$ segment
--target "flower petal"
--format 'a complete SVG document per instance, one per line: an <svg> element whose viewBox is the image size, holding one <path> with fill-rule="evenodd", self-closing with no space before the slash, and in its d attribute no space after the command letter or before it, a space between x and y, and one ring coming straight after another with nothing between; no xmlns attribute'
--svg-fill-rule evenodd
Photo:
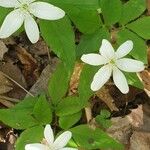
<svg viewBox="0 0 150 150"><path fill-rule="evenodd" d="M95 66L104 64L108 62L107 59L102 56L98 54L94 54L93 53L89 54L86 54L82 55L81 60L86 63L92 65L94 65Z"/></svg>
<svg viewBox="0 0 150 150"><path fill-rule="evenodd" d="M117 67L121 70L128 72L139 72L143 71L145 67L144 68L144 63L140 61L135 60L127 58L123 58L116 61L116 63Z"/></svg>
<svg viewBox="0 0 150 150"><path fill-rule="evenodd" d="M33 143L35 144L29 144L25 145L25 150L45 150L49 148L45 145L37 143Z"/></svg>
<svg viewBox="0 0 150 150"><path fill-rule="evenodd" d="M103 39L102 42L102 44L99 51L101 55L105 57L110 60L110 59L114 58L115 54L114 49L109 41L105 39Z"/></svg>
<svg viewBox="0 0 150 150"><path fill-rule="evenodd" d="M75 148L64 147L66 148L62 148L58 150L79 150Z"/></svg>
<svg viewBox="0 0 150 150"><path fill-rule="evenodd" d="M115 53L116 57L117 58L121 58L127 55L133 48L133 42L130 40L127 41L120 46Z"/></svg>
<svg viewBox="0 0 150 150"><path fill-rule="evenodd" d="M117 67L113 67L113 80L115 84L118 88L123 94L127 94L129 91L129 87L126 79L124 75Z"/></svg>
<svg viewBox="0 0 150 150"><path fill-rule="evenodd" d="M6 17L0 29L0 38L6 38L8 37L18 30L21 26L23 24L24 18L23 14L19 11L21 10L16 9L18 10L15 10L9 13Z"/></svg>
<svg viewBox="0 0 150 150"><path fill-rule="evenodd" d="M96 91L100 89L109 79L111 75L112 71L112 66L110 65L106 65L104 66L98 70L98 71L95 75L91 84L91 89L94 91Z"/></svg>
<svg viewBox="0 0 150 150"><path fill-rule="evenodd" d="M0 6L8 8L12 8L18 6L19 4L20 3L16 0L0 0Z"/></svg>
<svg viewBox="0 0 150 150"><path fill-rule="evenodd" d="M58 137L54 142L54 144L53 144L55 148L56 149L60 149L67 145L67 144L71 138L72 137L72 133L69 131L67 131L63 133L59 136Z"/></svg>
<svg viewBox="0 0 150 150"><path fill-rule="evenodd" d="M61 9L57 7L55 7L55 6L45 2L35 2L31 4L30 5L30 12L35 16L42 19L51 20L55 20L63 18L65 16L65 12Z"/></svg>
<svg viewBox="0 0 150 150"><path fill-rule="evenodd" d="M53 144L54 140L54 136L53 131L50 125L46 125L44 131L44 136L46 140L49 144L49 145Z"/></svg>
<svg viewBox="0 0 150 150"><path fill-rule="evenodd" d="M31 16L32 15L27 15L25 19L25 30L27 35L29 39L32 43L36 43L39 39L39 31L38 26L36 22Z"/></svg>

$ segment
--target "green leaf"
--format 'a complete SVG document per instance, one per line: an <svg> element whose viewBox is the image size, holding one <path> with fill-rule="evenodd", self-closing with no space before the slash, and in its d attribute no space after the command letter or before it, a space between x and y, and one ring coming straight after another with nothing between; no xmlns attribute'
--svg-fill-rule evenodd
<svg viewBox="0 0 150 150"><path fill-rule="evenodd" d="M0 121L7 125L16 129L25 129L39 124L38 123L32 116L32 113L34 105L36 101L34 100L37 98L28 98L24 100L12 108L8 109L0 109Z"/></svg>
<svg viewBox="0 0 150 150"><path fill-rule="evenodd" d="M120 21L121 24L125 24L135 19L141 15L146 9L146 2L143 0L130 0L123 5L122 15Z"/></svg>
<svg viewBox="0 0 150 150"><path fill-rule="evenodd" d="M98 7L99 9L98 0L65 0L62 1L58 0L50 0L51 3L56 5L57 6L61 7L67 14L79 30L84 33L92 33L96 31L101 25L101 21L97 11Z"/></svg>
<svg viewBox="0 0 150 150"><path fill-rule="evenodd" d="M42 95L38 98L38 100L35 105L33 111L33 115L40 124L45 125L49 123L51 123L52 119L52 114L51 110L50 105L47 101L45 96L44 94Z"/></svg>
<svg viewBox="0 0 150 150"><path fill-rule="evenodd" d="M78 126L69 130L72 132L73 136L73 138L77 144L78 145L82 148L87 149L85 150L92 149L110 149L119 150L123 150L123 146L116 141L110 137L103 131L97 128L94 131L93 129L88 127L88 125L82 125Z"/></svg>
<svg viewBox="0 0 150 150"><path fill-rule="evenodd" d="M35 126L37 127L30 128L21 133L20 137L18 138L15 146L16 146L15 150L23 150L25 149L25 145L27 144L36 143L40 143L42 141L43 137L44 128L41 126Z"/></svg>
<svg viewBox="0 0 150 150"><path fill-rule="evenodd" d="M81 38L80 42L77 47L76 50L76 54L79 59L83 54L85 54L94 52L98 53L102 39L109 39L109 34L108 30L104 27L99 29L94 33L92 34L84 34Z"/></svg>
<svg viewBox="0 0 150 150"><path fill-rule="evenodd" d="M63 99L62 100L58 105L56 108L56 113L58 116L62 116L71 115L78 112L82 109L84 108L83 104L81 103L79 97L75 97L71 96L69 97L67 97Z"/></svg>
<svg viewBox="0 0 150 150"><path fill-rule="evenodd" d="M109 128L111 125L111 120L109 118L111 114L110 113L110 112L104 109L103 111L102 109L100 115L96 116L96 118L95 119L98 124L104 128Z"/></svg>
<svg viewBox="0 0 150 150"><path fill-rule="evenodd" d="M144 40L138 37L137 35L130 31L126 29L122 30L118 33L118 39L117 41L118 45L119 45L128 40L132 40L134 44L133 50L130 53L131 56L138 60L140 60L144 62L145 63L147 63L147 48Z"/></svg>
<svg viewBox="0 0 150 150"><path fill-rule="evenodd" d="M62 63L58 65L56 70L52 76L49 82L48 88L50 96L52 99L52 103L55 105L60 101L62 97L64 97L67 92L69 83L70 76L70 72L68 72L63 64L64 63Z"/></svg>
<svg viewBox="0 0 150 150"><path fill-rule="evenodd" d="M71 23L67 17L63 17L65 18L55 21L45 21L43 20L39 22L42 36L47 43L57 55L57 56L61 58L65 65L65 67L71 70L73 68L75 61L75 38L74 33L72 28Z"/></svg>
<svg viewBox="0 0 150 150"><path fill-rule="evenodd" d="M1 26L5 18L10 11L11 9L6 8L2 7L0 7L0 15L1 13L0 18L0 24Z"/></svg>
<svg viewBox="0 0 150 150"><path fill-rule="evenodd" d="M104 19L105 24L108 25L112 25L116 23L120 20L122 8L122 5L120 0L101 0L100 3L102 12Z"/></svg>
<svg viewBox="0 0 150 150"><path fill-rule="evenodd" d="M129 84L136 87L140 89L143 89L144 87L144 86L136 74L137 73L128 73L126 72L124 73L127 79L128 83Z"/></svg>
<svg viewBox="0 0 150 150"><path fill-rule="evenodd" d="M127 25L127 28L131 29L133 31L143 38L146 39L150 39L150 31L149 33L150 29L150 17L144 17L142 18L141 18Z"/></svg>
<svg viewBox="0 0 150 150"><path fill-rule="evenodd" d="M89 98L93 95L93 91L90 89L91 83L95 74L97 71L99 67L94 67L89 65L85 65L82 70L80 77L78 89L80 99L80 103L83 103L84 104L88 102Z"/></svg>
<svg viewBox="0 0 150 150"><path fill-rule="evenodd" d="M61 128L66 130L67 129L68 129L78 122L80 119L82 114L81 110L80 112L70 115L65 116L61 116L59 119L59 125Z"/></svg>

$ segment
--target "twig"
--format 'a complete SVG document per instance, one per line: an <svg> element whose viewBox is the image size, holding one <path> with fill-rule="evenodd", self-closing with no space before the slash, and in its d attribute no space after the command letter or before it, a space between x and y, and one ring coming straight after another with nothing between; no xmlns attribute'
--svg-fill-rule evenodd
<svg viewBox="0 0 150 150"><path fill-rule="evenodd" d="M85 108L85 113L87 121L88 124L92 119L92 111L90 106L86 107Z"/></svg>
<svg viewBox="0 0 150 150"><path fill-rule="evenodd" d="M4 76L13 82L26 92L27 94L33 97L34 97L34 95L28 91L22 86L17 82L11 78L11 77L4 73L5 72L0 71Z"/></svg>

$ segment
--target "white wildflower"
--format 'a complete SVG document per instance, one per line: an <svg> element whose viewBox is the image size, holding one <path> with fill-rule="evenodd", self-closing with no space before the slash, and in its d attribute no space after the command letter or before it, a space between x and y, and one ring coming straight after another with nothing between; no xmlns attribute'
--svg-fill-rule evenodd
<svg viewBox="0 0 150 150"><path fill-rule="evenodd" d="M121 71L121 70L127 72L139 72L144 70L144 64L143 62L132 59L126 58L122 58L125 56L133 49L133 42L129 40L124 43L118 48L116 52L114 50L110 42L104 39L102 40L102 44L99 51L100 54L93 54L95 53L87 54L83 55L81 58L82 61L88 64L96 66L101 65L105 65L101 67L95 75L91 84L91 88L93 91L97 91L98 90L108 81L112 74L113 76L113 80L115 84L121 92L125 94L129 92L129 87L126 79L124 75Z"/></svg>

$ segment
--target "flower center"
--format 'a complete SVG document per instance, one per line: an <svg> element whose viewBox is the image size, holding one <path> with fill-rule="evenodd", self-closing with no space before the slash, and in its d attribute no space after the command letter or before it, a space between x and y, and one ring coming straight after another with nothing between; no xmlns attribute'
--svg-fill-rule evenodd
<svg viewBox="0 0 150 150"><path fill-rule="evenodd" d="M109 63L113 65L115 64L115 60L113 58Z"/></svg>

